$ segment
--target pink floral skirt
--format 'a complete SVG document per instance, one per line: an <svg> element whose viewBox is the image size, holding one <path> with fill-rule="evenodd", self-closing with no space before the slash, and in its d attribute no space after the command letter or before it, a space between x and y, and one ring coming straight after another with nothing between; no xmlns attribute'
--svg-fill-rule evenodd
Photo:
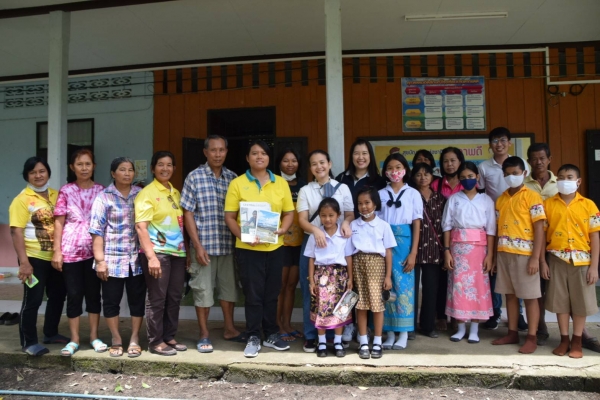
<svg viewBox="0 0 600 400"><path fill-rule="evenodd" d="M348 278L347 266L336 265L315 265L315 270L313 279L318 288L318 296L311 295L310 319L314 324L316 329L332 329L349 324L352 320L352 313L343 321L332 313L346 290Z"/></svg>

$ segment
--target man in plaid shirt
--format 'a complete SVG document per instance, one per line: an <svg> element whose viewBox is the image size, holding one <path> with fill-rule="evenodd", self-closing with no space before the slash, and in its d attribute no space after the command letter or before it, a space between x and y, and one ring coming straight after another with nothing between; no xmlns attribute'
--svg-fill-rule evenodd
<svg viewBox="0 0 600 400"><path fill-rule="evenodd" d="M224 339L245 342L243 335L235 328L233 318L234 306L238 296L237 281L234 268L234 243L233 236L225 223L224 216L225 198L230 182L238 176L223 165L227 154L227 141L223 136L211 135L205 140L203 152L208 161L189 174L186 179L181 194L181 206L184 210L184 222L192 244L190 251L191 261L190 270L191 278L190 282L199 325L199 340L197 344L198 352L209 353L213 351L207 324L210 308L214 303L213 291L216 286L224 318Z"/></svg>

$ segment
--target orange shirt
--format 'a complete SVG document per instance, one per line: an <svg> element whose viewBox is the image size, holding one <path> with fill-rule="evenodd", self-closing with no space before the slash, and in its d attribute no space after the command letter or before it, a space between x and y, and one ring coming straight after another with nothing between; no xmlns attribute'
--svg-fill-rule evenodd
<svg viewBox="0 0 600 400"><path fill-rule="evenodd" d="M496 211L498 226L498 251L529 256L532 254L533 247L534 231L533 224L538 221L546 219L541 195L524 186L519 191L512 196L508 193L510 189L506 190L496 201Z"/></svg>
<svg viewBox="0 0 600 400"><path fill-rule="evenodd" d="M600 212L594 202L576 193L575 198L567 205L559 194L549 198L543 203L547 215L546 230L547 251L568 263L572 261L574 266L589 266L591 261L590 233L600 231Z"/></svg>

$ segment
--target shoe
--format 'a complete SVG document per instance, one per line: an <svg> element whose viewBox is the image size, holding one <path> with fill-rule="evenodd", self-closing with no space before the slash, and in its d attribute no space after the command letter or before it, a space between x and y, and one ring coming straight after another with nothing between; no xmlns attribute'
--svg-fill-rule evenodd
<svg viewBox="0 0 600 400"><path fill-rule="evenodd" d="M252 336L248 339L246 347L244 351L244 356L248 358L252 358L257 356L261 348L260 341L260 339L256 336Z"/></svg>
<svg viewBox="0 0 600 400"><path fill-rule="evenodd" d="M326 343L319 343L319 344L316 351L317 355L317 357L326 357L327 355L327 348ZM326 346L322 349L321 350L322 345L324 345Z"/></svg>
<svg viewBox="0 0 600 400"><path fill-rule="evenodd" d="M20 323L20 314L18 313L12 313L4 322L4 324L7 326L12 325L16 325Z"/></svg>
<svg viewBox="0 0 600 400"><path fill-rule="evenodd" d="M519 331L523 332L528 330L528 325L524 318L523 314L521 314L519 315L518 324L518 331Z"/></svg>
<svg viewBox="0 0 600 400"><path fill-rule="evenodd" d="M589 337L587 338L583 338L582 343L583 347L592 351L600 353L600 343L596 337Z"/></svg>
<svg viewBox="0 0 600 400"><path fill-rule="evenodd" d="M284 351L290 349L290 345L279 337L279 334L275 333L270 335L267 339L263 341L263 346L272 348L279 351Z"/></svg>
<svg viewBox="0 0 600 400"><path fill-rule="evenodd" d="M12 314L8 312L6 312L0 316L0 325L4 325L6 321L8 321L12 316Z"/></svg>
<svg viewBox="0 0 600 400"><path fill-rule="evenodd" d="M316 339L307 339L304 344L303 347L304 352L310 353L314 353L316 350Z"/></svg>
<svg viewBox="0 0 600 400"><path fill-rule="evenodd" d="M169 346L164 347L163 349L158 349L160 348L156 347L149 346L149 351L150 353L164 356L173 356L177 354L177 350Z"/></svg>
<svg viewBox="0 0 600 400"><path fill-rule="evenodd" d="M342 335L342 341L345 342L350 342L354 336L356 332L355 326L352 322L344 327Z"/></svg>
<svg viewBox="0 0 600 400"><path fill-rule="evenodd" d="M549 337L549 334L546 330L546 332L542 332L538 330L536 335L537 339L537 345L540 346L545 345Z"/></svg>
<svg viewBox="0 0 600 400"><path fill-rule="evenodd" d="M343 347L343 344L339 343L335 343L334 345L335 353L336 357L343 358L341 357L345 357L346 353L345 349ZM335 348L339 345L342 345L342 347L341 349Z"/></svg>
<svg viewBox="0 0 600 400"><path fill-rule="evenodd" d="M501 313L494 313L494 315L489 318L483 325L482 323L483 328L489 330L495 330L498 328L499 322L501 319Z"/></svg>
<svg viewBox="0 0 600 400"><path fill-rule="evenodd" d="M363 359L369 359L371 355L368 344L364 344L359 347L359 351L358 353L360 358Z"/></svg>
<svg viewBox="0 0 600 400"><path fill-rule="evenodd" d="M381 358L383 353L382 346L378 344L373 344L370 356L375 359Z"/></svg>
<svg viewBox="0 0 600 400"><path fill-rule="evenodd" d="M408 334L408 340L415 340L416 338L416 333L413 329L413 331L409 331Z"/></svg>
<svg viewBox="0 0 600 400"><path fill-rule="evenodd" d="M435 330L433 330L429 332L424 331L420 330L419 333L425 336L432 338L437 338L439 337L439 333Z"/></svg>

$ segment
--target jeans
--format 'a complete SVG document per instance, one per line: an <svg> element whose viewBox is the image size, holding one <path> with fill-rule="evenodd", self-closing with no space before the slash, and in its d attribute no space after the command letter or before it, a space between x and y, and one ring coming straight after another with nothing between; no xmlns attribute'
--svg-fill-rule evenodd
<svg viewBox="0 0 600 400"><path fill-rule="evenodd" d="M495 315L501 315L502 299L502 295L495 293L496 274L490 274L490 285L492 294L492 298L493 310ZM519 298L519 313L523 315L523 300Z"/></svg>

